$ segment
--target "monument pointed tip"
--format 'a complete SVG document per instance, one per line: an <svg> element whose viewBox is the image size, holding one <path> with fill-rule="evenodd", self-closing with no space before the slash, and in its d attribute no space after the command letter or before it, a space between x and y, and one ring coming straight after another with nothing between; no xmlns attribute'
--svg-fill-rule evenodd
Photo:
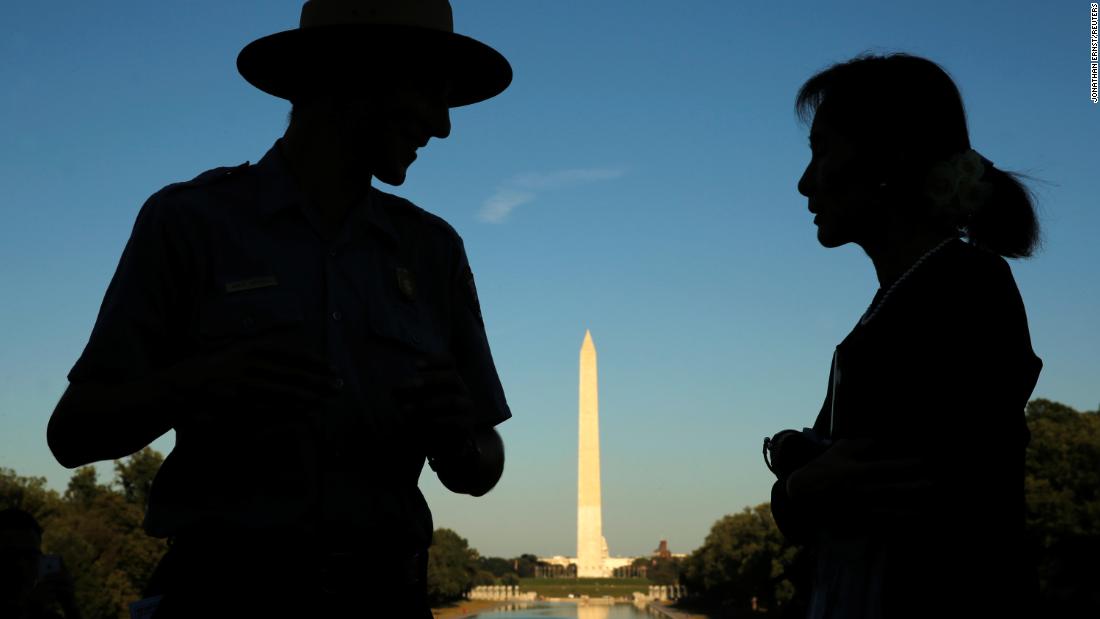
<svg viewBox="0 0 1100 619"><path fill-rule="evenodd" d="M585 335L583 342L583 345L592 345L593 341L589 330L587 329L586 328Z"/></svg>

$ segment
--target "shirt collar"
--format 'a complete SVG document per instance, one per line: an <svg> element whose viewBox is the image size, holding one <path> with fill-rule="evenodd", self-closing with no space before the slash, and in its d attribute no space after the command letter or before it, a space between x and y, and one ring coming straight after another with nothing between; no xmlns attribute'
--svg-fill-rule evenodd
<svg viewBox="0 0 1100 619"><path fill-rule="evenodd" d="M282 211L296 207L305 208L306 198L292 174L287 161L281 150L285 145L282 138L278 138L261 159L252 168L259 176L257 208L265 222L269 220ZM398 241L399 237L385 206L381 203L385 198L384 194L372 186L364 199L349 211L350 226L357 226L365 232L369 232L374 229L384 234L394 241Z"/></svg>

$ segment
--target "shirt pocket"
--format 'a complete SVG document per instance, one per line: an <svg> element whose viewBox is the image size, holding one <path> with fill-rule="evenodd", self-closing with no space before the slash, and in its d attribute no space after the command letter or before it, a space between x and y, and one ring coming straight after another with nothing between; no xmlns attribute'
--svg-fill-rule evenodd
<svg viewBox="0 0 1100 619"><path fill-rule="evenodd" d="M438 328L423 309L410 303L398 301L383 307L372 308L370 312L368 336L371 340L372 356L380 362L382 373L390 383L402 382L416 373L416 363L430 355L443 353L447 348Z"/></svg>
<svg viewBox="0 0 1100 619"><path fill-rule="evenodd" d="M394 423L399 429L408 422L400 408L398 387L419 375L418 363L430 355L445 352L446 344L440 335L440 329L430 318L428 308L399 299L391 299L389 303L375 305L368 309L366 337L367 360L374 383L380 388L371 390L367 396L374 399L372 408L375 412L374 417L384 428ZM396 428L387 431L400 432Z"/></svg>
<svg viewBox="0 0 1100 619"><path fill-rule="evenodd" d="M378 349L383 355L424 357L429 354L443 353L447 347L442 323L433 310L433 299L426 295L427 291L422 291L422 295L415 300L410 300L400 296L395 288L382 291L374 297L381 302L368 306L368 337L373 338Z"/></svg>
<svg viewBox="0 0 1100 619"><path fill-rule="evenodd" d="M261 289L206 299L200 304L198 318L198 335L203 349L216 348L234 341L272 331L304 326L305 318L301 302L291 290Z"/></svg>
<svg viewBox="0 0 1100 619"><path fill-rule="evenodd" d="M182 431L177 428L177 446L185 456L185 468L207 497L194 499L212 503L230 517L239 517L257 523L276 522L299 514L314 491L313 485L317 463L316 430L312 418L299 409L268 405L240 406L210 400L204 404L206 415ZM272 331L295 330L302 335L301 346L307 346L305 310L300 298L290 289L266 288L225 294L204 299L199 303L197 325L200 349L208 353Z"/></svg>
<svg viewBox="0 0 1100 619"><path fill-rule="evenodd" d="M371 377L368 382L373 388L366 389L363 397L367 398L371 431L381 438L375 443L384 445L385 460L393 475L414 488L423 466L425 445L421 426L422 420L404 410L400 387L421 374L417 364L434 353L446 351L446 343L439 334L441 330L430 319L428 309L403 300L396 299L387 304L376 304L368 309L366 336L367 363Z"/></svg>

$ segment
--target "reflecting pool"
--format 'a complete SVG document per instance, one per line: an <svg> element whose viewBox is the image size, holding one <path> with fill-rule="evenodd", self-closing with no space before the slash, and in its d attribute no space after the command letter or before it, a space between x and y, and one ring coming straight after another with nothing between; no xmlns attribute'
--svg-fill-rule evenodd
<svg viewBox="0 0 1100 619"><path fill-rule="evenodd" d="M610 604L598 602L583 603L521 602L507 605L475 615L476 619L635 619L651 619L660 615L628 603Z"/></svg>

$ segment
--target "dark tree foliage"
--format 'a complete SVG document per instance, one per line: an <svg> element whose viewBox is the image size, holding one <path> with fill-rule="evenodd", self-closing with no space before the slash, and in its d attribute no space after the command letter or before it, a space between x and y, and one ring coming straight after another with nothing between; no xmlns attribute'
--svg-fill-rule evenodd
<svg viewBox="0 0 1100 619"><path fill-rule="evenodd" d="M520 556L513 559L513 563L516 573L519 578L531 578L535 576L535 569L539 562L537 556L530 554L521 554Z"/></svg>
<svg viewBox="0 0 1100 619"><path fill-rule="evenodd" d="M752 508L746 507L739 513L725 516L714 524L703 545L697 549L685 560L682 582L692 592L711 602L735 611L750 611L753 606L753 597L760 609L774 609L793 598L794 588L784 577L784 571L795 559L797 549L784 539L775 523L768 502Z"/></svg>
<svg viewBox="0 0 1100 619"><path fill-rule="evenodd" d="M475 577L475 586L486 585L519 585L519 576L516 570L518 559L507 559L500 557L480 557L477 561L477 573Z"/></svg>
<svg viewBox="0 0 1100 619"><path fill-rule="evenodd" d="M495 577L500 577L509 574L515 574L512 561L499 557L480 557L478 560L478 568L490 573Z"/></svg>
<svg viewBox="0 0 1100 619"><path fill-rule="evenodd" d="M644 576L657 585L673 585L681 582L686 560L674 557L648 556L650 557L640 557L634 560L631 565L635 568L645 568ZM635 572L640 576L644 574L636 569Z"/></svg>
<svg viewBox="0 0 1100 619"><path fill-rule="evenodd" d="M429 550L428 573L427 579L429 600L436 606L451 602L460 598L473 587L478 568L477 563L479 557L477 551L469 547L468 541L450 529L441 528L434 530L432 544Z"/></svg>
<svg viewBox="0 0 1100 619"><path fill-rule="evenodd" d="M147 506L147 501L152 483L164 459L159 453L147 446L139 452L135 453L125 460L115 460L116 481L121 487L127 501L143 507Z"/></svg>
<svg viewBox="0 0 1100 619"><path fill-rule="evenodd" d="M1075 609L1100 602L1095 582L1100 582L1100 565L1095 556L1100 553L1100 411L1080 412L1068 406L1045 399L1035 399L1026 406L1026 419L1032 437L1026 451L1026 473L1027 529L1038 563L1042 595L1047 608ZM805 561L799 559L798 548L786 542L771 518L767 503L717 521L704 543L686 561L681 579L691 592L712 603L734 611L747 611L754 596L759 606L770 610L791 600L795 589L788 578L798 574L799 587L807 586Z"/></svg>
<svg viewBox="0 0 1100 619"><path fill-rule="evenodd" d="M1100 535L1100 415L1096 412L1079 412L1070 407L1044 399L1031 401L1027 408L1027 419L1032 438L1027 451L1026 478L1029 529L1044 550L1048 549L1059 539L1068 535Z"/></svg>
<svg viewBox="0 0 1100 619"><path fill-rule="evenodd" d="M1025 486L1028 506L1027 527L1039 558L1040 585L1047 608L1090 608L1095 611L1100 605L1100 592L1096 584L1100 579L1100 563L1095 559L1100 550L1100 411L1081 412L1059 403L1037 398L1028 404L1026 417L1032 437L1027 450Z"/></svg>
<svg viewBox="0 0 1100 619"><path fill-rule="evenodd" d="M141 592L153 570L167 549L165 541L147 536L141 526L144 514L143 501L148 488L142 491L141 475L154 476L162 457L149 448L127 459L115 462L116 478L112 484L99 484L94 466L82 467L73 472L63 496L45 487L45 478L23 477L10 469L0 469L0 509L13 506L27 510L37 518L43 529L43 552L61 555L67 569L73 577L77 602L84 619L129 619L128 604L141 598Z"/></svg>

